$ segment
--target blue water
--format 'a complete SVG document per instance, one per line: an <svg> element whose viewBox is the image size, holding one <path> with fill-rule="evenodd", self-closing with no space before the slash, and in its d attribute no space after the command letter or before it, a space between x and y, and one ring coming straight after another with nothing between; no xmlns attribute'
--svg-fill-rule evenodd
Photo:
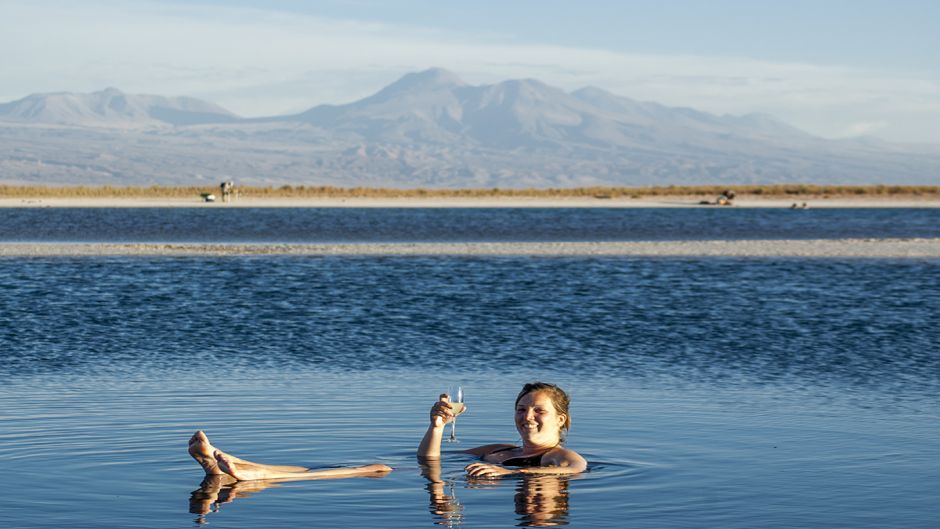
<svg viewBox="0 0 940 529"><path fill-rule="evenodd" d="M475 528L560 524L576 527L760 527L933 528L940 515L940 319L940 261L933 259L846 259L551 257L73 257L0 259L0 466L5 474L0 509L4 527L283 527L431 527L437 524ZM571 392L573 427L567 444L590 460L590 472L572 479L468 481L461 468L472 460L453 448L515 440L511 403L522 383L537 379L556 381ZM220 448L254 461L322 467L381 462L396 468L385 478L223 486L207 482L184 448L194 430L203 428ZM439 479L430 479L413 456L436 395L457 384L464 386L470 411L459 420L459 445L447 445Z"/></svg>
<svg viewBox="0 0 940 529"><path fill-rule="evenodd" d="M707 208L556 208L430 209L280 208L42 208L36 209L0 208L0 241L173 242L262 242L285 243L508 241L617 241L735 239L800 239L924 237L940 237L940 208L906 209L885 208L863 209L812 209L808 210Z"/></svg>
<svg viewBox="0 0 940 529"><path fill-rule="evenodd" d="M793 384L797 389L834 388L841 394L877 390L893 397L937 394L940 369L940 262L919 260L550 258L342 257L265 257L203 258L53 258L0 260L0 277L4 277L0 307L0 342L5 355L0 374L79 375L104 372L131 375L195 364L224 363L229 371L248 373L259 367L287 371L298 369L335 371L449 369L455 357L475 372L494 374L531 365L544 373L574 371L634 379L666 377L709 384L734 385Z"/></svg>

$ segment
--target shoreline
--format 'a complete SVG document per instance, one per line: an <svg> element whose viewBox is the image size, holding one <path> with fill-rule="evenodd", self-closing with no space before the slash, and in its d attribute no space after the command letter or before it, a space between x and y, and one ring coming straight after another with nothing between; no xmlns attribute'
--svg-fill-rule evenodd
<svg viewBox="0 0 940 529"><path fill-rule="evenodd" d="M167 256L172 257L277 255L312 256L613 256L658 257L817 257L870 258L940 258L940 238L911 238L907 239L826 239L804 240L715 240L691 241L485 243L351 243L345 244L141 243L0 243L0 257L84 257L107 256Z"/></svg>
<svg viewBox="0 0 940 529"><path fill-rule="evenodd" d="M809 208L940 208L940 197L897 196L833 197L810 196L774 197L745 197L736 199L733 206L702 205L703 196L677 196L619 197L614 198L570 197L551 198L539 197L430 197L426 198L404 197L370 198L314 197L299 198L283 197L257 197L243 196L231 202L204 202L199 197L181 198L98 197L92 198L73 197L63 198L20 198L0 197L0 208L201 208L208 209L231 208L717 208L724 209L747 208L765 208L788 209L794 204L801 206L805 202Z"/></svg>

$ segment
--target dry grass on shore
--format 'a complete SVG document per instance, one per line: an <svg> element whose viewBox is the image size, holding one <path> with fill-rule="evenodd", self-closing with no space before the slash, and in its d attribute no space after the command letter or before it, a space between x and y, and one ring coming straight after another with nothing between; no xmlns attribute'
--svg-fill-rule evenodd
<svg viewBox="0 0 940 529"><path fill-rule="evenodd" d="M890 186L880 185L858 186L793 185L781 184L777 185L623 187L536 188L521 189L507 188L487 188L449 189L415 188L411 189L319 186L238 187L240 196L264 198L524 198L631 198L685 196L714 197L731 188L741 197L785 198L790 197L839 198L854 197L940 197L940 186ZM216 187L155 186L139 187L104 186L74 186L68 187L0 185L0 198L189 198L205 193L220 194Z"/></svg>

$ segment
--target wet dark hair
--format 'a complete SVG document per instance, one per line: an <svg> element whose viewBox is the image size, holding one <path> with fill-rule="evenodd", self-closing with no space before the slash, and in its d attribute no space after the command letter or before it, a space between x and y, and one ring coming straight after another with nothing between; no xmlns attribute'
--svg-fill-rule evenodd
<svg viewBox="0 0 940 529"><path fill-rule="evenodd" d="M570 399L566 392L559 387L553 384L542 382L533 382L525 384L516 399L515 404L518 405L519 401L527 394L535 392L542 392L548 395L557 413L565 415L565 422L562 426L562 430L569 431L571 424L571 417L569 411Z"/></svg>

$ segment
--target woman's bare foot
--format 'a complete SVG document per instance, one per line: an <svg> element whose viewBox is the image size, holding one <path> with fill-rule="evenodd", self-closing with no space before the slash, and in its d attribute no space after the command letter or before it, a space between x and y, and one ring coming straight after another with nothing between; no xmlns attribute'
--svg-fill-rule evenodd
<svg viewBox="0 0 940 529"><path fill-rule="evenodd" d="M210 444L206 435L201 431L197 431L189 441L189 453L205 471L206 475L220 475L224 473L219 467L216 458L214 454L217 450Z"/></svg>

